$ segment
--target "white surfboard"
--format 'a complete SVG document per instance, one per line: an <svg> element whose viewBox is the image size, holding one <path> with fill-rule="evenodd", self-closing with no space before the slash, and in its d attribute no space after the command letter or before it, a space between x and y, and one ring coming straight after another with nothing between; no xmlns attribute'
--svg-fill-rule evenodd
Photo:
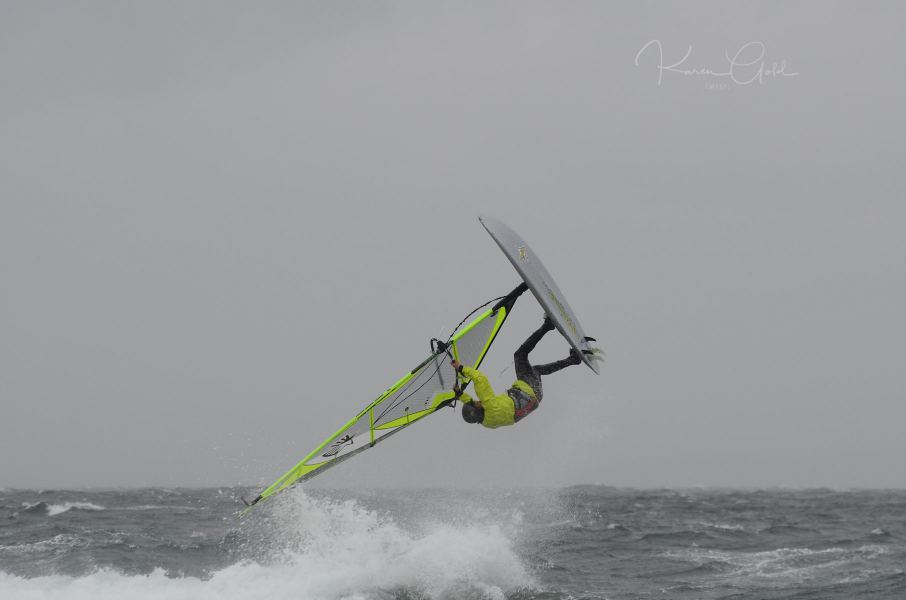
<svg viewBox="0 0 906 600"><path fill-rule="evenodd" d="M492 217L480 216L479 220L504 253L553 322L558 330L572 347L579 352L582 359L596 374L600 372L594 354L588 354L584 351L597 351L589 343L578 319L545 266L520 235L501 221Z"/></svg>

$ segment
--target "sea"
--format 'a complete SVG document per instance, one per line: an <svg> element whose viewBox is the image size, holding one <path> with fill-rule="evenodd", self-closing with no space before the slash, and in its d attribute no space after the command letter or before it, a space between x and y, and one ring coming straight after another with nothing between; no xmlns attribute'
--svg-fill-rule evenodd
<svg viewBox="0 0 906 600"><path fill-rule="evenodd" d="M705 489L639 490L577 485L561 489L487 490L400 489L342 490L293 488L238 519L242 496L255 496L252 489L0 490L0 597L4 600L61 599L219 599L317 600L364 599L724 599L906 599L906 491L805 489L729 490Z"/></svg>

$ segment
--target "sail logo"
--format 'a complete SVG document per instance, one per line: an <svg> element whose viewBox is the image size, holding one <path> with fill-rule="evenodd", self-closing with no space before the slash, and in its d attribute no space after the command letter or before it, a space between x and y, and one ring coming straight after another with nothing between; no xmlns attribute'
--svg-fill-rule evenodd
<svg viewBox="0 0 906 600"><path fill-rule="evenodd" d="M322 454L322 457L329 458L337 455L341 450L344 446L354 444L353 439L351 435L348 434L336 440L324 454Z"/></svg>

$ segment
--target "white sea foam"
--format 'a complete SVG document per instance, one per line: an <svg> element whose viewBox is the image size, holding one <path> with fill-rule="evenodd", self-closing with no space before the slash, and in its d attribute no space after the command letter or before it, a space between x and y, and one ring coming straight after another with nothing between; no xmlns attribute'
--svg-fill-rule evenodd
<svg viewBox="0 0 906 600"><path fill-rule="evenodd" d="M713 522L703 521L699 521L695 523L706 528L729 531L744 531L745 529L743 526L734 524L719 523Z"/></svg>
<svg viewBox="0 0 906 600"><path fill-rule="evenodd" d="M0 551L4 551L16 554L22 554L44 552L49 550L53 550L67 548L73 548L84 544L85 543L76 536L71 534L58 534L48 539L29 543L5 545L0 545Z"/></svg>
<svg viewBox="0 0 906 600"><path fill-rule="evenodd" d="M47 512L49 516L55 516L69 511L73 509L86 510L96 510L94 511L106 510L106 508L89 502L68 502L61 504L51 504L47 505Z"/></svg>
<svg viewBox="0 0 906 600"><path fill-rule="evenodd" d="M720 562L730 565L735 569L726 576L731 579L757 579L763 582L775 581L779 584L793 580L800 581L806 580L822 574L833 573L844 576L844 571L862 566L881 555L890 551L882 545L864 545L854 549L835 547L817 550L805 548L781 548L769 551L747 552L696 548L665 553L668 557L700 564L711 562Z"/></svg>
<svg viewBox="0 0 906 600"><path fill-rule="evenodd" d="M354 503L311 499L297 489L274 502L272 519L261 519L255 514L242 527L262 540L281 536L271 548L259 547L262 541L249 545L246 559L214 573L210 578L172 577L160 569L143 576L128 575L105 569L84 577L51 576L24 578L0 572L0 598L66 600L129 598L139 600L276 599L333 600L371 597L404 589L429 598L482 598L503 599L506 592L535 586L506 534L498 526L463 526L446 523L422 523L415 532ZM276 530L266 531L269 521Z"/></svg>
<svg viewBox="0 0 906 600"><path fill-rule="evenodd" d="M48 504L41 501L33 503L22 503L22 510L27 511L37 509L43 507L49 516L56 516L67 512L74 509L81 510L92 510L96 511L105 510L146 511L158 510L181 511L192 511L201 510L201 507L176 505L143 505L112 507L107 507L88 502L66 502L58 504Z"/></svg>
<svg viewBox="0 0 906 600"><path fill-rule="evenodd" d="M185 510L190 511L201 510L201 508L192 506L162 505L138 505L132 506L115 507L114 510L139 511L166 510L174 511L179 510Z"/></svg>

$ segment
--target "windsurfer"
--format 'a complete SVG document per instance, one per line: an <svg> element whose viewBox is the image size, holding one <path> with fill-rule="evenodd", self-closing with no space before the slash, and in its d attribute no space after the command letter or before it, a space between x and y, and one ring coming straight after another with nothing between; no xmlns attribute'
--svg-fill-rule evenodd
<svg viewBox="0 0 906 600"><path fill-rule="evenodd" d="M462 417L468 423L480 423L486 427L493 428L515 424L538 407L542 398L541 376L553 373L572 365L582 364L582 360L576 350L571 350L569 357L547 364L533 366L530 362L528 356L545 334L556 328L550 318L546 315L542 326L530 335L514 354L514 360L517 379L505 394L495 394L486 376L478 370L462 364L457 360L451 361L452 367L475 383L476 400L461 390L457 384L453 391L462 403Z"/></svg>

